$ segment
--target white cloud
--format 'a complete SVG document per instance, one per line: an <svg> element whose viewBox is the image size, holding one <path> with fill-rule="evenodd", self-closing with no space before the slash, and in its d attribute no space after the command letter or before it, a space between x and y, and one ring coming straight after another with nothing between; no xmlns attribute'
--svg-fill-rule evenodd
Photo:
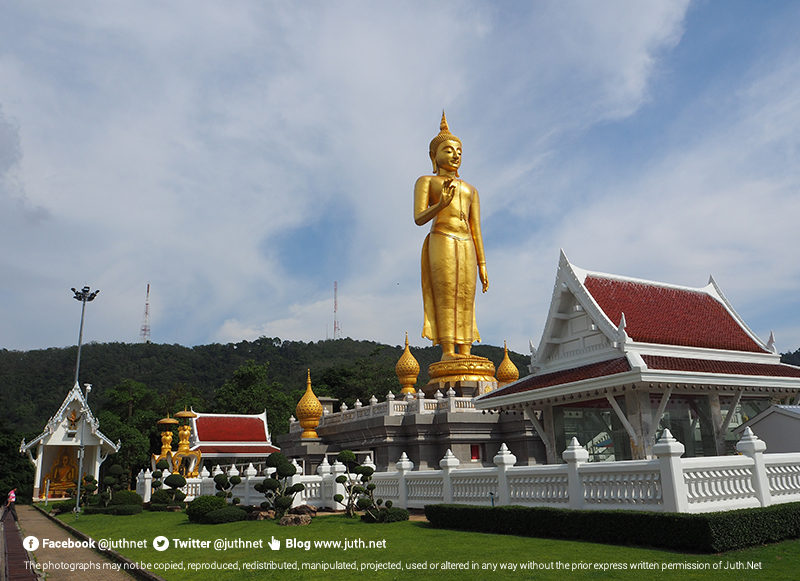
<svg viewBox="0 0 800 581"><path fill-rule="evenodd" d="M765 262L763 251L797 241L791 223L796 175L796 69L789 58L737 85L719 87L736 95L725 126L712 119L683 141L675 118L670 146L629 171L599 144L581 143L586 133L638 122L642 109L659 107L653 88L686 29L687 2L527 3L500 4L477 1L444 3L286 2L73 4L63 7L27 3L9 7L9 19L0 25L0 103L9 122L0 123L0 141L18 135L20 156L6 146L16 183L23 184L27 211L5 198L0 218L4 300L0 347L25 349L74 342L77 322L68 287L86 284L103 289L87 323L88 340L131 341L138 337L146 283L151 281L152 339L190 344L267 336L314 341L332 333L332 282L339 280L339 315L345 335L397 344L407 330L413 344L420 344L419 252L426 230L413 225L411 204L413 181L428 170L427 143L436 134L441 107L465 145L463 175L481 191L492 288L478 299L478 323L485 341L527 351L527 339L538 339L548 303L560 245L579 266L686 284L702 284L711 270L729 294L750 309L769 284L778 303L798 282L784 250ZM20 223L25 212L49 219ZM691 127L691 103L682 122Z"/></svg>

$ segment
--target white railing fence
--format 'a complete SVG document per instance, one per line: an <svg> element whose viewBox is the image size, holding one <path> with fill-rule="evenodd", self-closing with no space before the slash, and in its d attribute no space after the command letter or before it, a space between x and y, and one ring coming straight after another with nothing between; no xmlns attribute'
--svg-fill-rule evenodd
<svg viewBox="0 0 800 581"><path fill-rule="evenodd" d="M562 456L566 464L556 465L515 466L516 458L503 443L491 468L459 468L459 461L449 450L440 462L440 470L413 471L413 464L403 452L394 472L374 472L375 496L403 508L422 508L425 504L454 503L491 506L496 505L546 506L579 509L624 509L694 513L737 509L800 501L800 453L764 454L766 445L747 428L737 446L738 455L700 458L680 458L686 449L666 430L653 449L656 459L629 461L588 463L589 454L574 438ZM289 483L304 483L305 490L296 495L294 503L342 509L333 499L336 494L345 494L344 486L334 481L347 470L340 462L329 464L326 458L314 475L303 475L300 467ZM264 479L251 464L244 472L241 483L231 491L246 505L259 505L265 498L253 487ZM217 466L211 475L204 469L199 478L189 480L185 489L187 499L216 493L213 476L223 471ZM149 502L152 478L148 469L137 476L137 491ZM227 473L231 476L241 474L233 465Z"/></svg>

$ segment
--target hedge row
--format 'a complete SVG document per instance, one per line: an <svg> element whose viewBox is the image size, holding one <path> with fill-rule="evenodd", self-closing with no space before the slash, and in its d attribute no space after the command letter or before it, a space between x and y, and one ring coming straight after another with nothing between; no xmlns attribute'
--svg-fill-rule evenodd
<svg viewBox="0 0 800 581"><path fill-rule="evenodd" d="M93 506L88 506L83 509L84 513L88 515L97 514L106 514L120 516L134 515L142 512L142 506L136 505L112 505L107 507Z"/></svg>
<svg viewBox="0 0 800 581"><path fill-rule="evenodd" d="M439 504L425 506L425 514L432 526L439 528L546 538L577 540L609 544L638 545L701 553L718 553L760 544L800 538L800 502L760 508L698 514L611 510L576 510L518 506L484 507Z"/></svg>

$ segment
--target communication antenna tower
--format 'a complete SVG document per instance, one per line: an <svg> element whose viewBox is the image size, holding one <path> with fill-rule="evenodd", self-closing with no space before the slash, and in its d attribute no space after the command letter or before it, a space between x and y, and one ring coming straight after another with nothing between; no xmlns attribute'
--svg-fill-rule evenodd
<svg viewBox="0 0 800 581"><path fill-rule="evenodd" d="M338 320L338 288L337 281L334 281L334 319L333 336L334 340L341 339L341 329Z"/></svg>
<svg viewBox="0 0 800 581"><path fill-rule="evenodd" d="M150 282L147 285L147 292L143 318L143 322L140 333L141 339L143 343L150 343L150 319L149 298Z"/></svg>

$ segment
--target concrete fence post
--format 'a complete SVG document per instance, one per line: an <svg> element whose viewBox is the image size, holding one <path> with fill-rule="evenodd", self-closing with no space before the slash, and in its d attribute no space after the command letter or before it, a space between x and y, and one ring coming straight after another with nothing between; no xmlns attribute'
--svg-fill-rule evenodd
<svg viewBox="0 0 800 581"><path fill-rule="evenodd" d="M580 509L584 508L584 502L585 494L583 485L579 471L580 465L588 461L589 453L580 444L577 438L573 437L567 449L562 453L562 457L568 465L568 483L569 503L570 509Z"/></svg>
<svg viewBox="0 0 800 581"><path fill-rule="evenodd" d="M331 499L335 507L337 502L333 499L337 494L341 494L346 500L347 496L347 491L344 484L336 482L336 478L346 473L347 469L345 465L337 460L336 460L331 467L331 474L333 481L333 495Z"/></svg>
<svg viewBox="0 0 800 581"><path fill-rule="evenodd" d="M493 460L498 469L498 503L500 506L511 504L511 493L510 486L508 482L507 470L517 462L517 457L510 452L505 443L502 444L498 452L494 457Z"/></svg>
<svg viewBox="0 0 800 581"><path fill-rule="evenodd" d="M766 471L763 454L766 449L766 443L758 438L749 427L744 430L741 438L736 446L737 451L753 460L752 482L757 497L762 507L772 505L772 500L769 485L769 480Z"/></svg>
<svg viewBox="0 0 800 581"><path fill-rule="evenodd" d="M151 470L147 469L143 472L140 471L139 475L137 479L143 486L141 494L144 502L150 502L152 490L152 475Z"/></svg>
<svg viewBox="0 0 800 581"><path fill-rule="evenodd" d="M408 495L407 474L413 470L414 464L410 460L404 451L396 464L396 468L398 472L398 503L400 508L408 508Z"/></svg>
<svg viewBox="0 0 800 581"><path fill-rule="evenodd" d="M460 463L449 448L439 464L443 474L443 502L447 504L453 503L454 493L453 495L452 471L458 468Z"/></svg>
<svg viewBox="0 0 800 581"><path fill-rule="evenodd" d="M244 472L245 476L243 480L244 487L243 504L250 506L255 504L254 500L255 498L253 486L255 485L254 480L257 474L257 471L251 462Z"/></svg>
<svg viewBox="0 0 800 581"><path fill-rule="evenodd" d="M322 479L321 485L320 502L322 506L334 509L336 509L336 504L333 499L332 494L328 494L329 491L333 490L333 486L331 484L333 478L331 474L331 467L326 457L324 457L322 462L317 466L317 473Z"/></svg>
<svg viewBox="0 0 800 581"><path fill-rule="evenodd" d="M681 457L685 450L685 446L675 439L669 430L665 429L660 439L653 447L653 453L658 457L660 468L663 506L666 512L688 512L688 494L683 474Z"/></svg>

